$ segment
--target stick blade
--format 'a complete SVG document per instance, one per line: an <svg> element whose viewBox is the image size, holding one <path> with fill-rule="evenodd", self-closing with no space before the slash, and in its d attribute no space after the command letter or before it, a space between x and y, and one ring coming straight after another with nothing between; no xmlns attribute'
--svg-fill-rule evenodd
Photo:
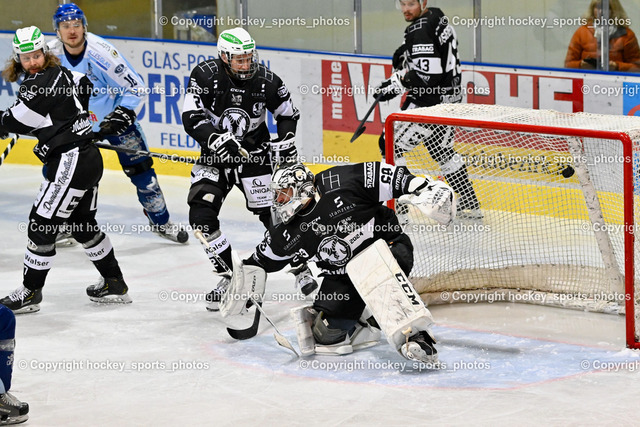
<svg viewBox="0 0 640 427"><path fill-rule="evenodd" d="M356 130L350 140L351 144L352 143L363 134L367 127L363 126L362 127Z"/></svg>
<svg viewBox="0 0 640 427"><path fill-rule="evenodd" d="M283 347L287 349L288 349L294 353L296 357L300 357L296 350L293 347L289 341L283 336L278 333L274 333L274 337L278 344Z"/></svg>
<svg viewBox="0 0 640 427"><path fill-rule="evenodd" d="M258 310L255 311L254 319L252 324L249 328L243 329L233 329L227 327L227 331L231 337L237 340L244 340L252 338L257 335L259 324L261 312Z"/></svg>

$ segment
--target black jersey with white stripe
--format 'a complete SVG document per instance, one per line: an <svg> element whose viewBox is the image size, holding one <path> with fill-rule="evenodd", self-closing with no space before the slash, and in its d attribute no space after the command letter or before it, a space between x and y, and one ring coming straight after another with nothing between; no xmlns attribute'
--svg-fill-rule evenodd
<svg viewBox="0 0 640 427"><path fill-rule="evenodd" d="M26 76L20 86L18 95L14 104L2 113L0 120L0 127L5 131L33 135L38 139L38 143L34 149L34 153L44 162L57 152L63 151L65 146L73 146L85 141L90 141L93 137L92 128L87 112L79 98L79 91L75 84L72 73L67 69L61 66L52 66L39 73ZM89 87L82 87L82 93L90 93Z"/></svg>
<svg viewBox="0 0 640 427"><path fill-rule="evenodd" d="M430 7L423 15L411 23L405 30L404 36L405 40L404 47L406 53L408 71L404 79L404 84L409 87L407 100L418 106L430 106L442 103L456 103L461 101L462 95L460 90L461 80L460 62L458 55L458 43L456 33L449 20L439 8Z"/></svg>
<svg viewBox="0 0 640 427"><path fill-rule="evenodd" d="M368 162L357 164L332 167L316 175L315 185L320 196L315 199L310 206L299 213L288 223L270 227L263 240L252 256L252 260L270 272L279 270L289 263L296 265L303 261L315 262L325 275L345 274L345 268L350 259L378 239L393 240L402 234L402 229L394 212L382 203L408 193L409 184L414 177L404 166L394 166L379 162Z"/></svg>
<svg viewBox="0 0 640 427"><path fill-rule="evenodd" d="M278 136L283 137L289 132L295 133L299 112L293 105L289 91L281 79L264 65L260 64L256 73L251 79L240 81L230 77L220 59L211 59L201 63L192 70L185 98L182 118L185 131L202 146L202 158L211 158L207 143L211 134L233 133L242 146L249 152L259 149L262 143L270 140L268 128L266 124L266 111L271 112L277 123Z"/></svg>

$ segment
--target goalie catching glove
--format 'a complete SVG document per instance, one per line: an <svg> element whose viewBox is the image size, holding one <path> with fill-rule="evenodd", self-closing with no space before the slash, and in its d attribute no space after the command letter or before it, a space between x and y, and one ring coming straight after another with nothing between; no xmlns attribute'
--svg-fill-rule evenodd
<svg viewBox="0 0 640 427"><path fill-rule="evenodd" d="M383 81L380 85L376 90L375 95L381 102L388 101L405 92L406 90L402 82L402 71L395 71L389 79Z"/></svg>
<svg viewBox="0 0 640 427"><path fill-rule="evenodd" d="M398 198L398 202L403 203L411 204L415 206L426 216L444 225L448 225L456 216L456 201L453 189L447 184L442 181L436 180L432 180L428 178L416 177L410 182L409 187L410 194L406 194Z"/></svg>
<svg viewBox="0 0 640 427"><path fill-rule="evenodd" d="M134 111L122 106L118 106L110 113L106 116L99 126L100 130L96 134L101 139L107 136L118 136L125 132L136 120L136 113Z"/></svg>

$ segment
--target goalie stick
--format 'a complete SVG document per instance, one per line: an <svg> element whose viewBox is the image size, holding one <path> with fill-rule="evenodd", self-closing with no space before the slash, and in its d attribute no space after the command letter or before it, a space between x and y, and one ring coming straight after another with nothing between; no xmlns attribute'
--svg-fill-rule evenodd
<svg viewBox="0 0 640 427"><path fill-rule="evenodd" d="M14 134L9 143L0 157L0 164L1 166L3 162L17 142L18 136L17 134Z"/></svg>
<svg viewBox="0 0 640 427"><path fill-rule="evenodd" d="M380 100L379 96L374 96L374 101L373 103L359 124L358 128L356 130L350 140L352 144L357 138L363 134L366 129L364 125L369 116L373 111L380 101Z"/></svg>
<svg viewBox="0 0 640 427"><path fill-rule="evenodd" d="M280 332L274 323L262 308L262 303L251 297L250 300L256 307L256 311L252 325L246 329L236 330L238 329L227 328L227 331L232 338L242 340L251 338L257 335L259 324L260 314L262 314L275 330L274 337L277 343L281 346L293 352L298 358L299 355L288 340ZM209 243L199 229L194 232L195 236L205 248L216 260L228 273L233 274L233 272L223 260L214 252L213 253L210 249Z"/></svg>
<svg viewBox="0 0 640 427"><path fill-rule="evenodd" d="M110 144L96 141L95 144L98 148L106 149L129 154L138 155L157 158L169 161L180 162L190 164L195 164L199 158L185 156L174 154L167 154L135 149L119 146L114 146ZM240 148L239 151L244 158L249 158L249 153L244 148Z"/></svg>

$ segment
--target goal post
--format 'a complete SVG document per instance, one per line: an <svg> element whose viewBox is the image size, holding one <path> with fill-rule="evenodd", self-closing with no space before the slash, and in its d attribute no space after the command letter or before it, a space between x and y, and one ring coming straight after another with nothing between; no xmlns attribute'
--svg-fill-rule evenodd
<svg viewBox="0 0 640 427"><path fill-rule="evenodd" d="M445 229L409 205L396 206L400 218L415 247L415 261L410 279L427 303L515 301L625 315L627 347L640 348L640 328L636 272L640 250L635 243L636 225L640 218L640 156L640 117L561 112L479 104L442 104L391 114L385 122L386 162L406 165L413 174L439 177L449 183L457 193L459 217Z"/></svg>

